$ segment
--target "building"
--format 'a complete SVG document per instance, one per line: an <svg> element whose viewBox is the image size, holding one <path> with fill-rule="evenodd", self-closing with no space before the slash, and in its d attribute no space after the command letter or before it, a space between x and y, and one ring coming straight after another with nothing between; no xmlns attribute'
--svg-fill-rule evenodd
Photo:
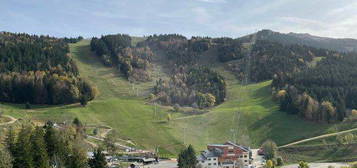
<svg viewBox="0 0 357 168"><path fill-rule="evenodd" d="M208 144L207 146L207 150L203 151L199 156L197 156L198 161L198 165L203 168L247 168L251 167L252 161L252 154L250 148L235 144L235 143L229 141L223 144Z"/></svg>
<svg viewBox="0 0 357 168"><path fill-rule="evenodd" d="M201 165L202 168L217 168L219 164L218 159L219 161L219 156L223 155L222 154L222 151L219 149L214 149L212 150L206 150L202 152L198 157L197 155L198 164Z"/></svg>

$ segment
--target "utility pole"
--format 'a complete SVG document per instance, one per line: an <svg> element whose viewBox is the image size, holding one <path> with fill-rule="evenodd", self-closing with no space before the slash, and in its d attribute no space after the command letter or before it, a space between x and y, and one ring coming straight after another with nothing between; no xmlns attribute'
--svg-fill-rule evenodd
<svg viewBox="0 0 357 168"><path fill-rule="evenodd" d="M183 128L184 132L183 135L184 133L184 146L186 143L186 127Z"/></svg>

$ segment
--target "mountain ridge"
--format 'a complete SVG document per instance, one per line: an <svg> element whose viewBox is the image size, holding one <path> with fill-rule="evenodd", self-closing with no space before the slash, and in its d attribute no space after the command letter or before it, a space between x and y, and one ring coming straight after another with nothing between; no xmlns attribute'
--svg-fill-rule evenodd
<svg viewBox="0 0 357 168"><path fill-rule="evenodd" d="M238 38L239 39L248 39L252 37L252 35L257 35L257 40L266 40L280 43L289 45L294 44L304 45L312 47L325 49L332 50L340 52L357 52L357 40L352 38L338 38L324 37L308 34L310 33L296 33L292 32L288 33L282 33L267 29L262 30L255 33Z"/></svg>

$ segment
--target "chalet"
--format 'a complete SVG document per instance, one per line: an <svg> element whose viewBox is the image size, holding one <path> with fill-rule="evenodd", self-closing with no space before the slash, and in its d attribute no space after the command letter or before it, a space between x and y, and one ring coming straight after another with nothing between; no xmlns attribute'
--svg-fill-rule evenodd
<svg viewBox="0 0 357 168"><path fill-rule="evenodd" d="M252 160L252 156L250 148L235 144L235 143L229 141L223 144L208 144L207 146L207 150L203 151L199 156L197 156L198 161L198 165L203 168L247 168L251 167Z"/></svg>

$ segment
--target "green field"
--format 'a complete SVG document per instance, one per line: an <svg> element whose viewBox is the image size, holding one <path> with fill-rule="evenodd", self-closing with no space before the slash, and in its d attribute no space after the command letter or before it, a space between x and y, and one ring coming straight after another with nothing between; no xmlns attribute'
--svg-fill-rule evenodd
<svg viewBox="0 0 357 168"><path fill-rule="evenodd" d="M278 111L278 105L271 100L270 81L244 86L240 85L233 75L226 71L220 66L215 68L224 75L228 81L228 96L226 102L212 109L207 113L195 116L185 116L179 113L173 114L173 120L169 122L158 122L165 119L169 109L168 107L153 106L147 103L145 99L155 81L138 84L131 84L114 68L106 67L91 53L88 40L84 40L78 43L70 45L71 54L78 65L81 76L97 86L100 93L98 97L84 108L77 104L61 106L33 106L30 110L24 109L24 105L1 104L0 108L7 114L17 118L30 119L40 121L52 120L57 121L72 121L75 116L86 124L109 125L123 139L130 139L142 148L151 149L159 146L161 153L174 154L182 148L184 143L193 145L198 150L202 150L207 143L221 143L228 140L235 140L239 143L246 144L257 148L265 139L272 139L281 145L297 140L330 132L337 131L341 128L347 128L353 125L340 124L336 125L318 124L302 120L295 116Z"/></svg>

